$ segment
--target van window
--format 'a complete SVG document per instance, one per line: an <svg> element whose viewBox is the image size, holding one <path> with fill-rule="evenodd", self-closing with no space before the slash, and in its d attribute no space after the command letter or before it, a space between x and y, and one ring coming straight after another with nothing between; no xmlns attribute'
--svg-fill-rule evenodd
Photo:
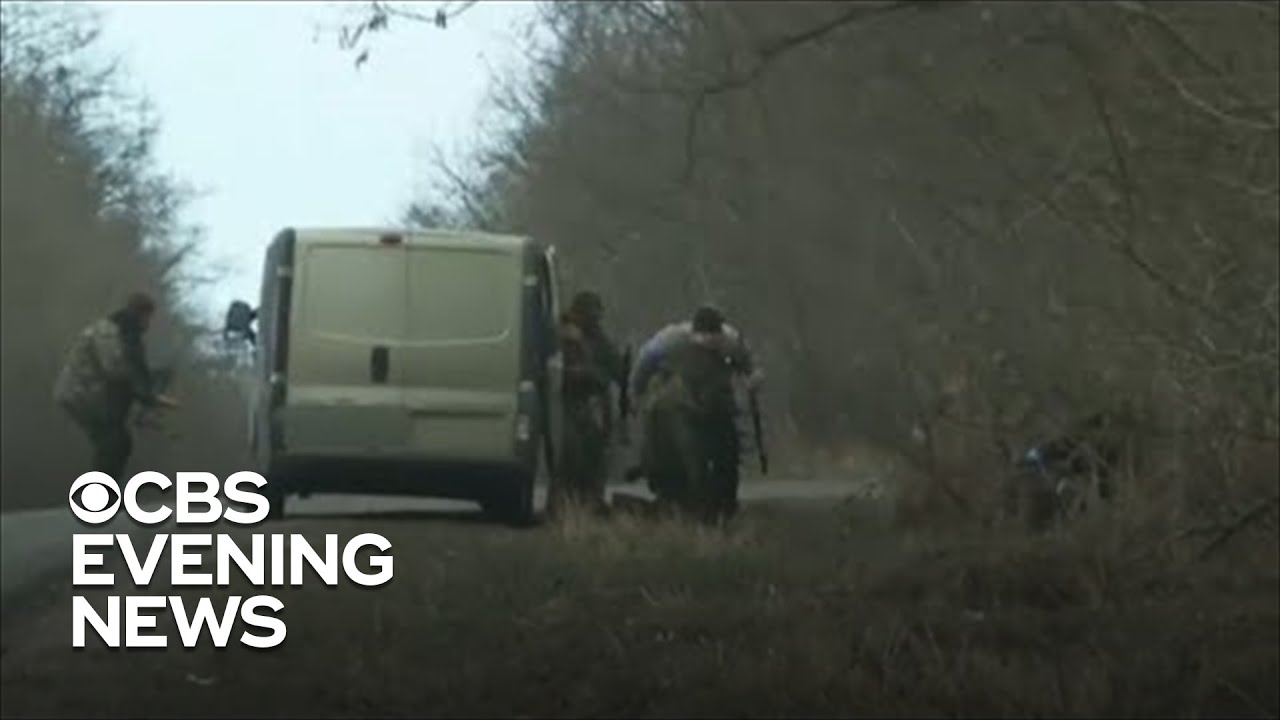
<svg viewBox="0 0 1280 720"><path fill-rule="evenodd" d="M497 338L508 332L513 324L522 277L520 263L508 254L465 249L411 248L409 252L409 283L411 300L408 310L408 339L420 341L465 341Z"/></svg>
<svg viewBox="0 0 1280 720"><path fill-rule="evenodd" d="M314 333L356 339L398 339L403 336L404 300L404 253L398 249L363 247L320 246L308 248L305 260L304 301L307 328Z"/></svg>

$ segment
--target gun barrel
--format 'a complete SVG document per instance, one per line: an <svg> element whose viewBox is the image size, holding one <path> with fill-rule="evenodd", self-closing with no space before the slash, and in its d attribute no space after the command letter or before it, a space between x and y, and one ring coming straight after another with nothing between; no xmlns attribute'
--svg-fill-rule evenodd
<svg viewBox="0 0 1280 720"><path fill-rule="evenodd" d="M768 456L764 441L760 408L756 391L752 390L749 394L749 402L758 455L762 474L768 475Z"/></svg>
<svg viewBox="0 0 1280 720"><path fill-rule="evenodd" d="M631 410L631 403L629 383L629 379L631 374L633 361L633 353L632 348L629 344L622 359L621 378L618 379L619 385L619 407L620 415L624 418L629 417Z"/></svg>

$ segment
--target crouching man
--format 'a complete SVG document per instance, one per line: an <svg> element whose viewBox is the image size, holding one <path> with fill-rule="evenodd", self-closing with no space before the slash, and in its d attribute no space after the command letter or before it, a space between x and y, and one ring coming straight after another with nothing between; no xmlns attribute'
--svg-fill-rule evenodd
<svg viewBox="0 0 1280 720"><path fill-rule="evenodd" d="M633 393L640 399L643 410L640 465L627 472L631 480L643 475L661 504L675 506L705 520L724 520L736 514L738 499L740 447L732 380L735 375L746 376L748 388L756 388L763 378L739 333L725 322L722 314L714 308L705 306L696 311L691 321L669 325L658 332L641 349L631 380Z"/></svg>
<svg viewBox="0 0 1280 720"><path fill-rule="evenodd" d="M121 308L87 326L77 337L67 355L54 387L54 399L87 436L92 447L92 469L120 480L124 475L132 449L132 438L128 428L129 414L135 403L148 407L176 407L177 403L172 397L154 392L143 341L155 309L155 302L146 293L133 293Z"/></svg>

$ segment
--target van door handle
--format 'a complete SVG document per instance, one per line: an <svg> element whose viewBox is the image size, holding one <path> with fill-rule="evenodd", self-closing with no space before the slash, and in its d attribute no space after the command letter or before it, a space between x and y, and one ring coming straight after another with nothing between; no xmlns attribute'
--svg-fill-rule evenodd
<svg viewBox="0 0 1280 720"><path fill-rule="evenodd" d="M383 346L378 346L373 348L371 352L370 363L371 381L376 384L385 384L387 380L389 369L389 356L388 349Z"/></svg>

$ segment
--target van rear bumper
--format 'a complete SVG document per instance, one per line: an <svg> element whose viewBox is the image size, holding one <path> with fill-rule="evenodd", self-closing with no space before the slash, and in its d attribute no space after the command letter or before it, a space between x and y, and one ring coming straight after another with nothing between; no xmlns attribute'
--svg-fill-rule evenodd
<svg viewBox="0 0 1280 720"><path fill-rule="evenodd" d="M424 460L413 458L360 458L291 455L274 459L270 473L272 481L282 483L287 494L311 493L399 495L461 500L481 500L508 490L513 482L526 481L536 470L518 461L489 462Z"/></svg>

